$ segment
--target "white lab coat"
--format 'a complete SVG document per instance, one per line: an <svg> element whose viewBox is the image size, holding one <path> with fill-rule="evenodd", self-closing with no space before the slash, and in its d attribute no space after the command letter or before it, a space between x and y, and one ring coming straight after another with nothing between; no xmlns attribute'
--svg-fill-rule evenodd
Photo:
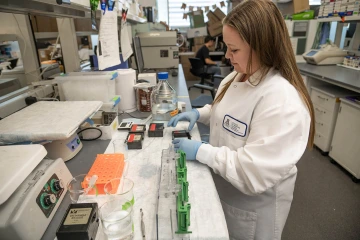
<svg viewBox="0 0 360 240"><path fill-rule="evenodd" d="M297 172L296 164L305 151L307 144L311 119L306 106L295 88L275 70L272 69L267 75L265 79L256 86L252 86L249 81L241 82L236 81L231 84L221 102L213 106L207 105L199 109L200 116L199 121L210 125L210 144L202 144L197 153L196 159L212 168L214 172L213 176L223 207L231 239L252 240L279 240L290 209ZM222 86L236 76L237 81L242 76L233 71L222 82L217 93L221 92ZM250 81L255 82L260 78L258 72L251 76Z"/></svg>

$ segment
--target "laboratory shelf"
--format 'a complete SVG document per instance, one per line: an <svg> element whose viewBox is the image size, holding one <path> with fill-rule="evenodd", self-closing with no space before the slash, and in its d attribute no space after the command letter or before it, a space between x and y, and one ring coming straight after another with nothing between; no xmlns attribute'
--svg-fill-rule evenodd
<svg viewBox="0 0 360 240"><path fill-rule="evenodd" d="M35 38L38 39L56 39L58 37L59 33L57 32L34 32Z"/></svg>
<svg viewBox="0 0 360 240"><path fill-rule="evenodd" d="M142 18L137 16L130 13L130 14L127 15L127 21L134 23L145 23L148 21L144 18Z"/></svg>
<svg viewBox="0 0 360 240"><path fill-rule="evenodd" d="M340 21L340 22L342 21L340 17L329 17L327 18L318 18L317 21L320 22L329 22ZM360 17L359 15L355 15L353 16L345 16L345 22L352 21L360 21Z"/></svg>
<svg viewBox="0 0 360 240"><path fill-rule="evenodd" d="M140 17L137 16L131 13L128 13L127 16L127 21L130 23L146 23L147 21L147 19ZM96 18L100 19L101 14L102 16L102 12L101 10L97 10L96 13ZM122 16L122 15L121 11L118 11L118 19L120 20Z"/></svg>

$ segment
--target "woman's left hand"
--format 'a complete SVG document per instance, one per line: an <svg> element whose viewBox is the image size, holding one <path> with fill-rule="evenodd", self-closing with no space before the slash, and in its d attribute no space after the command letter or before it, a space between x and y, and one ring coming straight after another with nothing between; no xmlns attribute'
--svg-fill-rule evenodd
<svg viewBox="0 0 360 240"><path fill-rule="evenodd" d="M185 152L187 161L188 160L196 160L196 155L199 148L202 143L202 142L194 140L190 140L185 138L176 138L178 139L174 139L172 142L174 145L175 150L181 150Z"/></svg>

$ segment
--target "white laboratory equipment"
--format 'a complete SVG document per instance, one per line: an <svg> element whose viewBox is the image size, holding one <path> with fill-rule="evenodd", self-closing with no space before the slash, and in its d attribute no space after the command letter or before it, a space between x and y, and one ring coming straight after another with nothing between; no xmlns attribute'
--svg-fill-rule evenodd
<svg viewBox="0 0 360 240"><path fill-rule="evenodd" d="M131 112L136 111L136 101L134 87L136 83L136 71L132 69L121 69L113 71L105 71L83 72L72 72L64 76L60 76L55 78L59 86L60 101L90 101L97 100L106 103L115 96L120 96L120 102L118 105L119 112Z"/></svg>
<svg viewBox="0 0 360 240"><path fill-rule="evenodd" d="M175 91L168 82L168 72L159 72L158 75L159 82L155 89L151 95L152 102L151 107L152 105L152 110L153 120L168 121L174 116L178 114L177 96Z"/></svg>
<svg viewBox="0 0 360 240"><path fill-rule="evenodd" d="M141 47L145 69L151 69L178 68L179 60L179 48L177 44L177 35L176 31L169 31L165 32L157 32L137 33L140 40Z"/></svg>
<svg viewBox="0 0 360 240"><path fill-rule="evenodd" d="M15 144L38 143L44 144L48 152L48 156L54 159L61 158L65 161L69 160L75 156L82 148L82 144L76 133L79 126L101 108L103 102L97 101L69 101L63 102L41 101L33 104L5 118L0 121L0 144L4 145Z"/></svg>
<svg viewBox="0 0 360 240"><path fill-rule="evenodd" d="M306 62L310 64L319 65L335 65L343 62L344 58L347 54L347 52L339 48L334 44L332 42L322 45L320 49L312 49L306 52L302 55Z"/></svg>
<svg viewBox="0 0 360 240"><path fill-rule="evenodd" d="M0 146L0 165L5 166L0 169L0 206L0 235L2 240L27 240L40 239L44 233L56 212L66 193L66 183L71 180L72 176L62 159L52 160L43 158L48 154L42 145L18 145L16 146Z"/></svg>

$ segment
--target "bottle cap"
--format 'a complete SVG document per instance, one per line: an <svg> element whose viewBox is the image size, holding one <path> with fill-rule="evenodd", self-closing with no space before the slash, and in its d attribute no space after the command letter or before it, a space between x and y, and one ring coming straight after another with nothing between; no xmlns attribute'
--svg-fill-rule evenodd
<svg viewBox="0 0 360 240"><path fill-rule="evenodd" d="M167 80L168 78L168 72L159 72L158 75L158 79L161 80Z"/></svg>

